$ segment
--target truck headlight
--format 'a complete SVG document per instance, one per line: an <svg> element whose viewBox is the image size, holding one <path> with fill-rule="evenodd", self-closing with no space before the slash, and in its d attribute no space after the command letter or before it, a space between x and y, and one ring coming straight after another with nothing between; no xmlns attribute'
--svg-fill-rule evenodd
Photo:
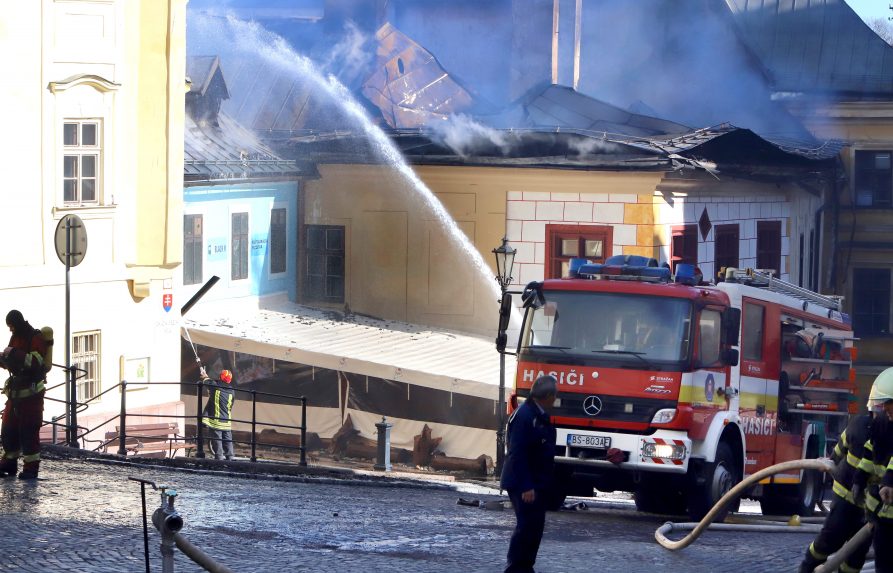
<svg viewBox="0 0 893 573"><path fill-rule="evenodd" d="M656 412L651 422L653 424L664 424L672 422L675 417L676 413L676 409L661 409Z"/></svg>
<svg viewBox="0 0 893 573"><path fill-rule="evenodd" d="M645 442L642 447L642 456L648 458L675 459L684 459L686 452L685 446L680 444L659 444L651 442Z"/></svg>

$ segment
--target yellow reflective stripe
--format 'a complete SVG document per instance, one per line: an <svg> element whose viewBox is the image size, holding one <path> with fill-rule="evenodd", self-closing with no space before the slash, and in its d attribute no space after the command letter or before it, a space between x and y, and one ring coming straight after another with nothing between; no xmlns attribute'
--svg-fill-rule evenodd
<svg viewBox="0 0 893 573"><path fill-rule="evenodd" d="M857 467L861 470L865 472L870 474L874 474L874 464L870 457L871 456L867 456L862 458Z"/></svg>
<svg viewBox="0 0 893 573"><path fill-rule="evenodd" d="M29 353L29 357L33 356L34 359L36 359L38 364L42 366L44 363L44 359L42 355L37 351L33 351Z"/></svg>
<svg viewBox="0 0 893 573"><path fill-rule="evenodd" d="M36 454L27 455L22 457L23 462L27 463L30 462L39 461L40 459L40 453L36 453Z"/></svg>
<svg viewBox="0 0 893 573"><path fill-rule="evenodd" d="M857 568L850 566L845 563L843 563L839 566L839 570L844 573L860 573L861 569L862 568Z"/></svg>
<svg viewBox="0 0 893 573"><path fill-rule="evenodd" d="M860 464L862 458L856 456L848 452L847 455L847 463L854 468L858 468Z"/></svg>
<svg viewBox="0 0 893 573"><path fill-rule="evenodd" d="M855 505L857 505L851 491L837 481L835 480L833 483L832 490L835 494L849 502Z"/></svg>
<svg viewBox="0 0 893 573"><path fill-rule="evenodd" d="M19 457L21 452L17 450L18 451L7 451L3 453L2 458L4 460L17 460Z"/></svg>
<svg viewBox="0 0 893 573"><path fill-rule="evenodd" d="M828 555L820 553L816 550L814 546L814 542L809 545L809 551L812 556L818 560L824 561L827 559Z"/></svg>

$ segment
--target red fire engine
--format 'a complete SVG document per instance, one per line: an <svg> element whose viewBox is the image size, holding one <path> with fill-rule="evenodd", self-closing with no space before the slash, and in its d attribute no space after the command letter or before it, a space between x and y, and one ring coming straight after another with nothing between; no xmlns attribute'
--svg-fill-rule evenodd
<svg viewBox="0 0 893 573"><path fill-rule="evenodd" d="M742 478L781 461L823 456L846 424L846 415L855 408L852 333L847 317L840 312L840 299L818 294L760 272L728 269L722 282L707 286L694 266L678 264L675 276L644 257L620 256L597 265L574 260L572 277L528 284L522 297L525 312L519 344L516 384L509 403L512 410L525 399L535 378L550 373L559 380L559 395L551 415L557 430L555 507L569 495L592 495L593 490L633 492L639 510L663 513L685 513L699 519ZM803 472L769 478L747 493L769 514L810 512L821 492L822 478L818 473Z"/></svg>

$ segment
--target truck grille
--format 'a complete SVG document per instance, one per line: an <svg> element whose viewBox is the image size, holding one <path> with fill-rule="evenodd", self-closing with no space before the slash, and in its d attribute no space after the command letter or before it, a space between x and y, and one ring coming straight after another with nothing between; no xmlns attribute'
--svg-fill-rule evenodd
<svg viewBox="0 0 893 573"><path fill-rule="evenodd" d="M587 394L559 392L558 397L561 403L551 409L549 415L556 417L565 417L578 418L586 420L613 421L640 423L650 423L657 411L661 409L676 408L678 403L674 400L627 397L595 394L601 400L602 410L597 415L591 416L584 411L584 402L589 395ZM518 394L525 397L530 393L522 389Z"/></svg>

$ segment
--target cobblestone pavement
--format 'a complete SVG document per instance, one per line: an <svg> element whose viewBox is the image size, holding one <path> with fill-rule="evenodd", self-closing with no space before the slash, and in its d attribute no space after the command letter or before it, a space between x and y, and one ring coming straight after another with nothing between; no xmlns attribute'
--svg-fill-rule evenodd
<svg viewBox="0 0 893 573"><path fill-rule="evenodd" d="M7 479L0 483L0 572L145 572L139 484L127 479L132 476L170 485L178 490L177 506L186 521L182 535L220 562L239 572L315 571L478 572L500 571L514 520L513 513L456 505L457 498L468 494L442 488L348 482L299 483L245 478L223 473L192 473L156 467L77 460L46 460L38 483ZM537 569L540 573L613 572L793 572L811 536L806 534L707 533L693 545L677 553L664 550L654 540L654 532L664 519L616 509L549 513ZM159 537L150 524L151 570L161 571ZM177 551L176 572L202 571ZM158 494L147 488L149 516L159 502ZM491 495L477 496L482 499L498 499Z"/></svg>

